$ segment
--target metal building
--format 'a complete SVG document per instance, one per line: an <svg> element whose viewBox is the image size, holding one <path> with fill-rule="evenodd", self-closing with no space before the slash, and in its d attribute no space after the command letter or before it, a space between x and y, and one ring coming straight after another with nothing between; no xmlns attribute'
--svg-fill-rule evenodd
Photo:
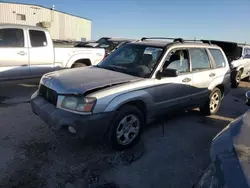
<svg viewBox="0 0 250 188"><path fill-rule="evenodd" d="M24 24L25 25L40 26L48 29L51 35L52 39L63 40L78 40L76 41L85 40L91 40L91 20L59 11L54 9L54 7L48 8L39 5L25 4L4 2L0 2L0 23Z"/></svg>

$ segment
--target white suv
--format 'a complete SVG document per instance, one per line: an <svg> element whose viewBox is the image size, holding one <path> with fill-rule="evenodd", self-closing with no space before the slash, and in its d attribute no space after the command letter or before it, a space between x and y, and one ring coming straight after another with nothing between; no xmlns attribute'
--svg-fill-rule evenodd
<svg viewBox="0 0 250 188"><path fill-rule="evenodd" d="M143 38L142 40L129 43L124 45L112 53L97 66L59 71L47 74L42 77L38 91L32 97L31 105L34 113L36 114L55 130L60 130L64 127L70 132L84 138L95 138L103 136L109 140L114 148L121 149L129 147L138 141L144 125L164 114L180 109L199 107L202 112L206 114L215 114L219 109L222 98L229 90L230 86L230 71L226 56L220 47L199 42L187 42L182 39L176 39L170 42L155 40L151 38Z"/></svg>

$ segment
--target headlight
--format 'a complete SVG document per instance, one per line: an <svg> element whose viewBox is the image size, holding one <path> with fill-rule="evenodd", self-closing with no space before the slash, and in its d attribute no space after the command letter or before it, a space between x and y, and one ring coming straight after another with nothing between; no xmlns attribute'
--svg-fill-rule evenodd
<svg viewBox="0 0 250 188"><path fill-rule="evenodd" d="M88 97L81 97L69 96L65 96L61 104L61 107L67 109L82 112L91 112L93 109L96 102L96 98Z"/></svg>

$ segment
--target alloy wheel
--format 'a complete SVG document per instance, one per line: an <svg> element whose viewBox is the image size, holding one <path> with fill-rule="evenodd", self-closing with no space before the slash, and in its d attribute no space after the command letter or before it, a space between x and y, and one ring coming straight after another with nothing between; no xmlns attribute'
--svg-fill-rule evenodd
<svg viewBox="0 0 250 188"><path fill-rule="evenodd" d="M116 133L116 138L119 143L119 144L123 145L127 145L131 143L138 135L140 131L140 122L138 117L134 115L127 115L121 120L117 128Z"/></svg>

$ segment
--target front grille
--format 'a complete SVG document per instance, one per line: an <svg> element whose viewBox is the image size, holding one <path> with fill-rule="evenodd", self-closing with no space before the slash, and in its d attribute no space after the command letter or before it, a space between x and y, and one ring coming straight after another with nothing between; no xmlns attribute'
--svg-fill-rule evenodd
<svg viewBox="0 0 250 188"><path fill-rule="evenodd" d="M58 95L57 95L56 91L53 90L43 85L40 85L39 94L42 97L47 101L52 104L56 106L57 103L57 99Z"/></svg>

